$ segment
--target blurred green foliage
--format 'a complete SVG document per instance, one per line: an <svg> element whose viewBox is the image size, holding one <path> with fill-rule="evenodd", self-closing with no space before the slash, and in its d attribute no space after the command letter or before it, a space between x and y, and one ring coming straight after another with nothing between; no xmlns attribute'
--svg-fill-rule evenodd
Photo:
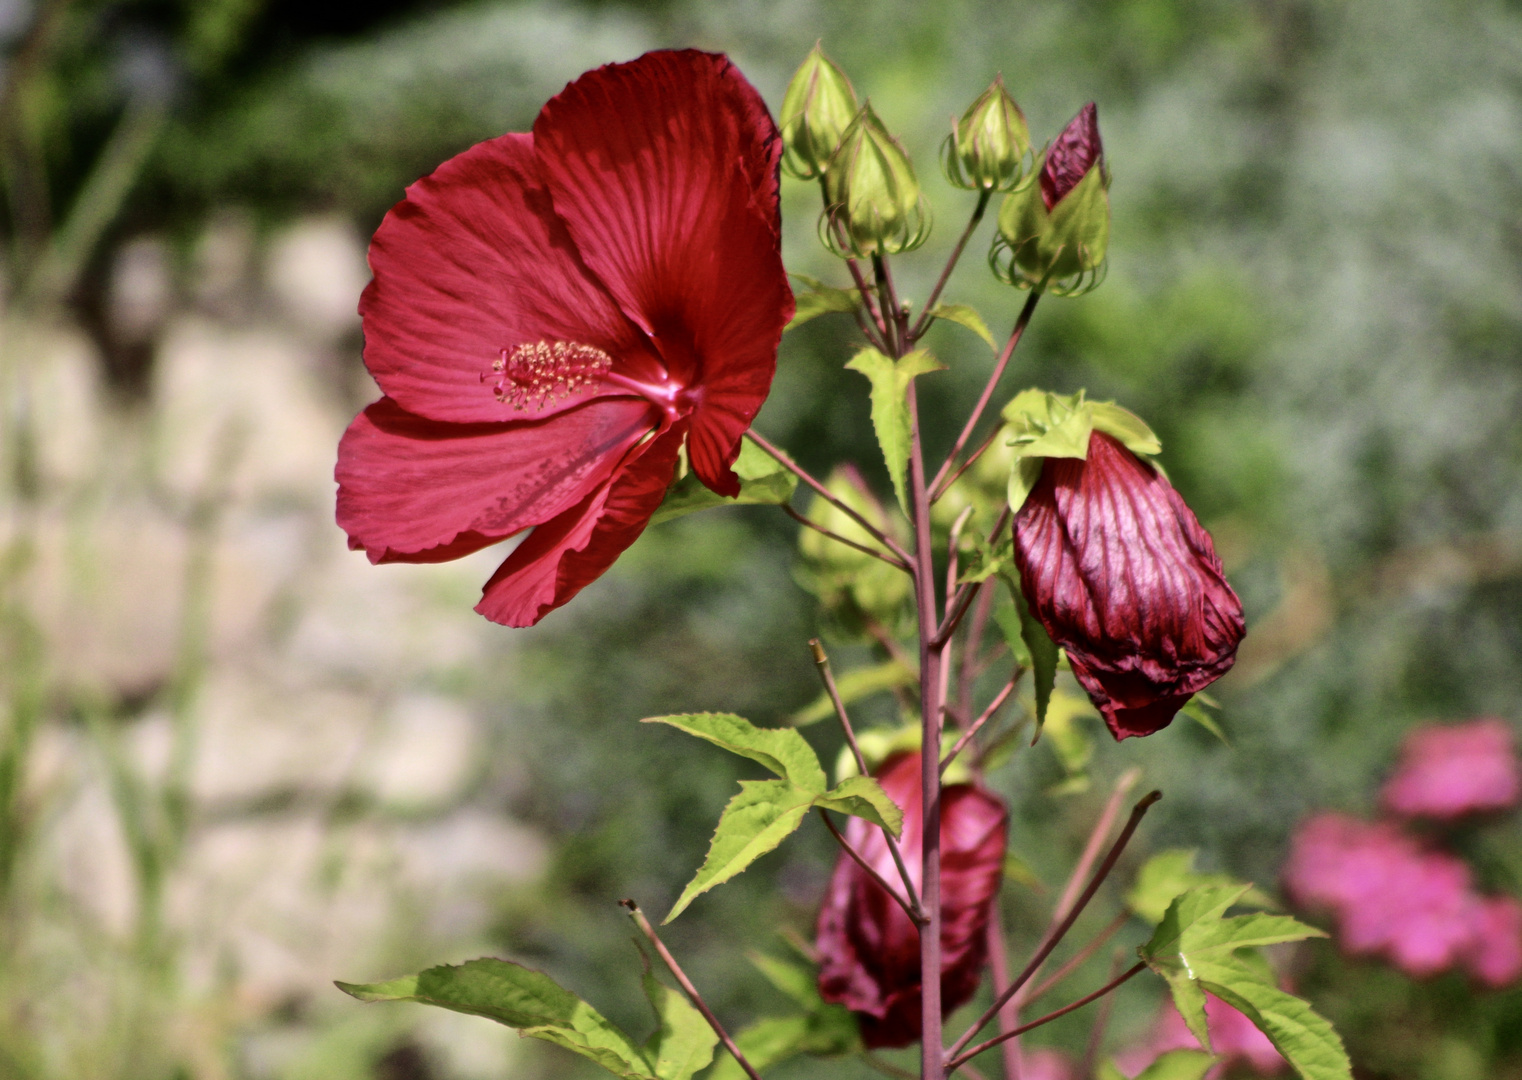
<svg viewBox="0 0 1522 1080"><path fill-rule="evenodd" d="M954 117L1001 71L1041 145L1087 100L1096 100L1114 180L1110 278L1092 296L1042 302L1006 383L1120 401L1157 430L1170 476L1214 533L1248 611L1250 634L1237 672L1219 687L1229 747L1184 722L1151 739L1096 747L1091 793L1048 799L1065 768L1046 745L1020 751L995 781L1017 806L1012 846L1047 894L1010 883L1005 920L1017 945L1031 943L1113 776L1134 763L1168 794L1147 825L1148 844L1200 848L1202 867L1272 886L1289 828L1310 807L1364 809L1401 733L1415 721L1493 713L1522 721L1522 9L1500 0L1350 4L1332 0L1003 0L548 4L391 2L350 17L292 3L36 1L7 30L4 223L13 296L68 228L137 101L163 110L118 206L75 240L79 270L59 296L88 309L112 250L148 229L190 241L211 211L234 205L271 224L298 210L340 210L368 230L412 180L479 139L527 127L543 100L583 69L668 44L728 50L774 107L794 66L819 37L914 157L938 224L926 248L895 268L902 291L923 298L970 202L935 173L935 150ZM637 968L615 900L626 894L661 912L700 862L717 813L748 768L675 733L635 725L640 716L712 708L779 725L818 694L805 642L821 629L793 571L794 525L769 507L706 513L654 528L605 579L534 631L500 634L500 657L450 688L494 717L497 753L523 762L532 782L514 807L554 840L553 868L543 888L501 897L496 931L503 953L545 968L629 1029L640 1029ZM1454 1080L1522 1075L1522 995L1477 996L1452 977L1421 985L1313 945L1296 979L1343 1029L1366 1076ZM834 850L821 831L800 838L693 906L668 939L723 1016L777 1012L783 1000L742 958L780 923L806 937ZM854 459L885 502L892 491L877 455L862 379L842 366L854 350L850 320L831 314L791 332L760 428L817 473ZM920 379L931 455L948 447L989 367L985 345L945 323L927 341L951 370ZM1001 337L1024 299L985 272L986 222L945 297L975 306ZM2 614L13 754L39 710L25 613ZM816 189L784 183L785 252L790 268L843 283L815 239ZM1502 888L1522 885L1522 851L1512 830L1489 839L1487 868ZM355 1075L373 1063L343 1035L337 1019L328 1076ZM1124 998L1115 1041L1145 1025L1151 1002ZM1046 1036L1078 1051L1088 1030L1080 1014ZM865 721L897 719L897 704L885 693L860 706ZM583 1075L548 1052L527 1058L540 1075ZM822 724L807 733L827 762L840 747ZM832 648L839 668L870 659L865 645ZM19 1043L0 1075L35 1076Z"/></svg>

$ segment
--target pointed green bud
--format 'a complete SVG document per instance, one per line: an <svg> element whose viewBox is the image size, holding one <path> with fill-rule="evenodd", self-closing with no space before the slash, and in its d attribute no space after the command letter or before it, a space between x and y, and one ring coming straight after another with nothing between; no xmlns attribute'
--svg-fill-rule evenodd
<svg viewBox="0 0 1522 1080"><path fill-rule="evenodd" d="M817 42L787 86L780 112L780 130L784 145L783 169L800 180L820 177L858 110L857 98L848 78L823 52Z"/></svg>
<svg viewBox="0 0 1522 1080"><path fill-rule="evenodd" d="M890 254L919 247L928 235L930 223L928 210L910 160L900 143L890 134L867 102L853 120L825 171L825 186L828 205L820 220L821 240L837 255L862 257L875 254Z"/></svg>
<svg viewBox="0 0 1522 1080"><path fill-rule="evenodd" d="M1030 150L1029 130L1024 115L1005 88L1000 76L964 113L943 145L942 160L944 172L954 186L966 189L1010 191L1018 187L1026 175L1026 157Z"/></svg>
<svg viewBox="0 0 1522 1080"><path fill-rule="evenodd" d="M1007 195L999 213L999 230L990 253L990 262L997 276L1013 285L1072 296L1091 290L1102 280L1110 231L1109 182L1093 104L1087 105L1040 157L1036 182Z"/></svg>

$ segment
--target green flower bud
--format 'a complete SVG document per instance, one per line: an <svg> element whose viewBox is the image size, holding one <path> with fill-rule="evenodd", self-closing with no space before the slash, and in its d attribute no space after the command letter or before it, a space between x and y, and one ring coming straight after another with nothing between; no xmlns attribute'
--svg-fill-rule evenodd
<svg viewBox="0 0 1522 1080"><path fill-rule="evenodd" d="M882 124L867 102L843 134L840 145L825 169L825 186L828 205L820 220L821 240L836 255L860 256L895 253L917 247L927 238L931 221L908 155Z"/></svg>
<svg viewBox="0 0 1522 1080"><path fill-rule="evenodd" d="M1005 88L1000 76L964 113L943 145L942 162L945 175L954 186L966 189L1012 191L1025 179L1026 157L1030 150L1029 130L1021 110Z"/></svg>
<svg viewBox="0 0 1522 1080"><path fill-rule="evenodd" d="M998 220L999 229L988 257L996 275L1010 284L1068 295L1085 293L1102 281L1110 231L1109 176L1105 166L1093 104L1087 105L1042 155L1037 172L1039 182L1014 191L1003 201Z"/></svg>
<svg viewBox="0 0 1522 1080"><path fill-rule="evenodd" d="M858 110L856 95L847 77L822 51L817 42L787 86L780 112L780 130L784 145L783 169L800 180L820 177Z"/></svg>

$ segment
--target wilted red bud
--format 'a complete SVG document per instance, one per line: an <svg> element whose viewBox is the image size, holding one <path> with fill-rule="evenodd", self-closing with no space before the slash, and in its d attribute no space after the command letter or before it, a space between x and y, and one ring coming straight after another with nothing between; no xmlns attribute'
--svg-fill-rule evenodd
<svg viewBox="0 0 1522 1080"><path fill-rule="evenodd" d="M1074 674L1103 715L1115 738L1150 734L1166 726L1188 699L1230 669L1245 629L1240 602L1228 583L1208 533L1168 482L1112 436L1096 429L1089 438L1087 459L1046 457L1040 476L1015 518L1015 552L1025 599L1054 641L1065 649Z"/></svg>
<svg viewBox="0 0 1522 1080"><path fill-rule="evenodd" d="M826 1001L845 1005L856 1013L866 1047L905 1047L921 1038L921 972L918 931L896 901L843 852L833 873L817 925L816 944L821 960L819 991ZM1001 800L976 784L954 784L943 787L941 833L942 955L942 1007L946 1015L970 999L978 986L986 957L986 927L1002 879L1007 831L1007 809ZM905 811L901 851L917 891L922 850L920 752L890 757L875 773L885 792ZM880 830L855 817L845 833L848 841L887 882L901 889L898 873Z"/></svg>
<svg viewBox="0 0 1522 1080"><path fill-rule="evenodd" d="M1071 191L1096 163L1102 165L1103 149L1098 126L1096 105L1090 101L1067 125L1047 151L1044 165L1039 175L1040 190L1046 207L1049 213L1059 201Z"/></svg>

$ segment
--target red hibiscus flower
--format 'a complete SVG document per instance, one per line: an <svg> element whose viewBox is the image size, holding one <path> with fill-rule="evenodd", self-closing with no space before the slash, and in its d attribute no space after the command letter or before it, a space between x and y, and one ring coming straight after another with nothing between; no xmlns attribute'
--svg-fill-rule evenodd
<svg viewBox="0 0 1522 1080"><path fill-rule="evenodd" d="M1040 477L1015 518L1015 553L1026 601L1055 642L1065 649L1074 675L1100 710L1116 739L1152 733L1166 726L1191 696L1228 671L1245 630L1240 602L1227 582L1209 536L1170 484L1113 437L1096 429L1090 437L1087 459L1045 458Z"/></svg>
<svg viewBox="0 0 1522 1080"><path fill-rule="evenodd" d="M501 624L529 626L599 576L641 533L671 480L684 441L692 470L716 493L736 495L740 484L731 469L743 434L769 391L780 334L794 307L780 260L777 173L782 144L761 98L724 56L684 51L655 53L585 74L544 106L529 134L509 134L474 146L414 185L377 230L368 255L375 277L361 298L366 365L386 395L356 417L340 443L338 522L372 561L434 562L458 557L533 528L486 584L478 612Z"/></svg>
<svg viewBox="0 0 1522 1080"><path fill-rule="evenodd" d="M899 905L848 856L842 853L831 879L817 924L816 945L821 958L819 989L826 1001L843 1004L856 1013L864 1043L870 1048L906 1046L919 1039L922 1031L919 932ZM947 1015L972 997L979 983L986 956L986 927L1003 874L1008 812L1002 801L976 784L952 784L943 788L941 834L942 953L942 1007ZM917 890L922 854L920 753L891 756L876 773L884 790L905 813L901 850ZM846 832L847 840L885 880L901 889L898 873L881 831L853 817Z"/></svg>

